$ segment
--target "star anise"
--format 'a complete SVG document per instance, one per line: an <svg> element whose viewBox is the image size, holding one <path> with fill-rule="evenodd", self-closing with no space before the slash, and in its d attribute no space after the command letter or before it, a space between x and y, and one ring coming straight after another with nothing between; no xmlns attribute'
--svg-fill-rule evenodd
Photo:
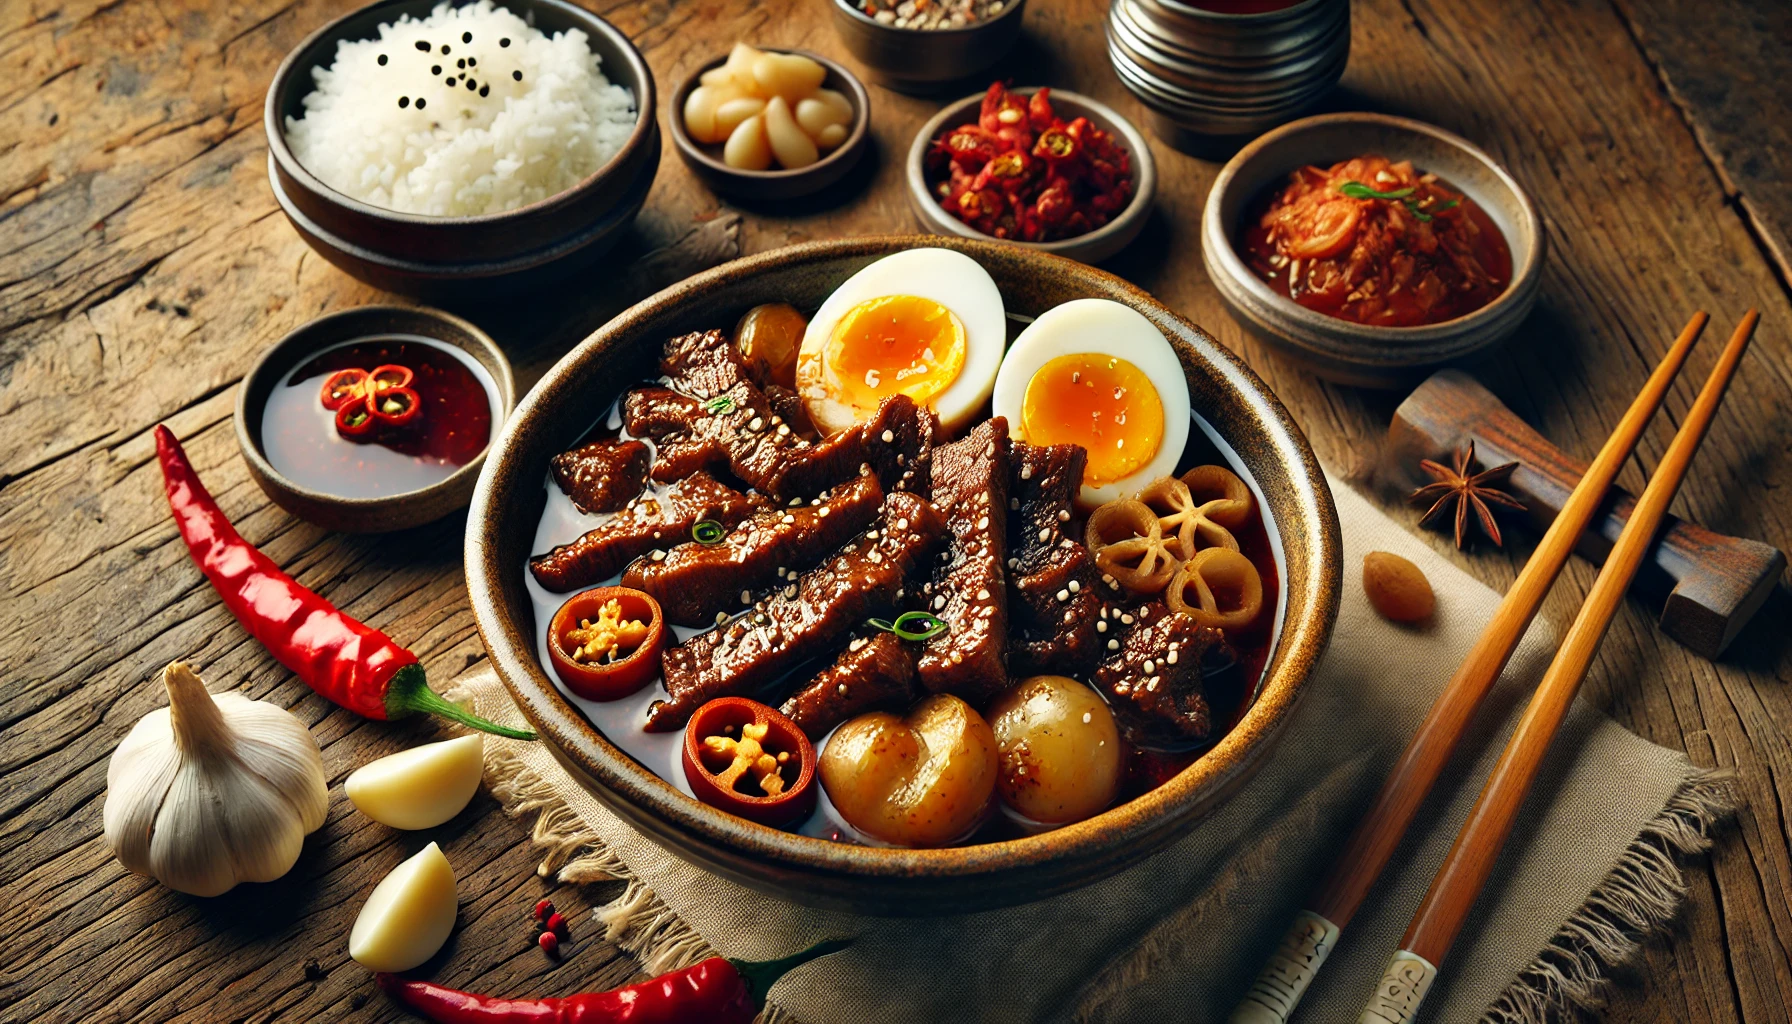
<svg viewBox="0 0 1792 1024"><path fill-rule="evenodd" d="M1502 537L1490 505L1496 505L1520 511L1526 509L1523 504L1499 488L1520 463L1514 461L1469 475L1469 470L1476 461L1473 440L1457 451L1450 467L1429 459L1421 460L1420 467L1437 482L1419 488L1408 498L1413 504L1432 503L1420 520L1420 526L1430 526L1454 510L1454 541L1459 549L1463 547L1471 509L1485 535L1497 546L1502 545Z"/></svg>

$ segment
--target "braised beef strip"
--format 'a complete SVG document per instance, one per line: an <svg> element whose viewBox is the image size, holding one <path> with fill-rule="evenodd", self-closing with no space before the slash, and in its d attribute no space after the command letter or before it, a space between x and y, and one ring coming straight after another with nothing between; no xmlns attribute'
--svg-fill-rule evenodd
<svg viewBox="0 0 1792 1024"><path fill-rule="evenodd" d="M651 474L658 481L677 480L698 470L723 471L782 502L808 496L848 479L864 464L871 464L889 490L913 489L915 464L924 463L932 442L932 416L903 395L887 397L869 423L816 442L805 438L806 419L793 425L777 410L791 401L781 390L777 404L753 380L719 330L669 339L660 364L669 386L636 388L624 400L624 417L629 435L655 439L659 450Z"/></svg>
<svg viewBox="0 0 1792 1024"><path fill-rule="evenodd" d="M640 494L647 480L652 456L651 448L639 440L599 440L553 456L550 462L552 476L563 493L567 494L580 512L588 514L603 514L617 511Z"/></svg>
<svg viewBox="0 0 1792 1024"><path fill-rule="evenodd" d="M1080 538L1071 537L1072 501L1080 489L1087 453L1080 445L1039 446L1014 442L1011 505L1013 526L1010 565L1011 624L1010 671L1017 677L1049 673L1084 677L1101 657L1102 638L1096 627L1102 602L1100 576Z"/></svg>
<svg viewBox="0 0 1792 1024"><path fill-rule="evenodd" d="M834 727L864 712L881 709L902 710L915 699L915 657L893 633L882 632L852 640L838 659L785 701L781 708L812 740L819 741Z"/></svg>
<svg viewBox="0 0 1792 1024"><path fill-rule="evenodd" d="M1104 606L1097 621L1107 624L1107 656L1094 671L1091 682L1107 697L1124 735L1133 743L1161 740L1198 740L1207 738L1211 727L1210 712L1202 687L1202 665L1209 648L1224 641L1220 630L1201 626L1191 617L1173 612L1159 601L1128 610Z"/></svg>
<svg viewBox="0 0 1792 1024"><path fill-rule="evenodd" d="M896 608L907 572L933 551L946 532L945 522L926 500L906 492L887 494L875 525L848 543L821 565L796 580L796 591L778 590L738 618L669 648L661 658L669 699L652 704L645 728L652 733L681 728L698 707L717 696L755 693L838 641L873 616L888 616Z"/></svg>
<svg viewBox="0 0 1792 1024"><path fill-rule="evenodd" d="M725 526L732 526L766 505L761 498L736 491L700 471L670 486L663 494L642 496L631 501L618 513L574 541L530 560L530 571L545 589L560 594L603 581L621 570L629 561L653 549L684 542L697 522L710 518Z"/></svg>
<svg viewBox="0 0 1792 1024"><path fill-rule="evenodd" d="M951 538L923 591L927 609L948 623L949 630L926 641L917 664L919 679L928 692L948 692L978 706L1007 686L1006 658L1008 631L1005 571L1009 465L1009 439L1006 419L997 417L981 422L963 439L934 450L931 474L933 502L948 522Z"/></svg>
<svg viewBox="0 0 1792 1024"><path fill-rule="evenodd" d="M794 590L798 570L813 566L871 524L877 516L885 494L875 474L864 474L832 489L813 505L768 509L743 520L714 545L689 542L632 562L623 574L622 584L648 593L657 600L667 621L684 626L713 626L717 611L736 611L752 603L752 593L775 584Z"/></svg>

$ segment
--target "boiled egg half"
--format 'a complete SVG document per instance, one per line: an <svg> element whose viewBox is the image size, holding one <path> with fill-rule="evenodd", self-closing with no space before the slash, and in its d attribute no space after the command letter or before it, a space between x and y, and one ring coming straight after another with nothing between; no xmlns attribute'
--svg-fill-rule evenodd
<svg viewBox="0 0 1792 1024"><path fill-rule="evenodd" d="M1160 330L1140 313L1121 303L1103 299L1080 299L1061 304L1044 313L1020 334L1002 362L994 387L993 413L1007 418L1012 436L1036 445L1078 444L1089 453L1079 500L1089 507L1131 496L1159 477L1172 475L1184 449L1190 425L1190 399L1180 360Z"/></svg>
<svg viewBox="0 0 1792 1024"><path fill-rule="evenodd" d="M1006 331L1002 298L989 273L969 256L943 248L916 248L879 259L852 276L830 295L808 324L798 354L796 387L814 424L829 435L869 419L884 398L900 393L935 411L948 434L966 428L989 397L1002 359Z"/></svg>

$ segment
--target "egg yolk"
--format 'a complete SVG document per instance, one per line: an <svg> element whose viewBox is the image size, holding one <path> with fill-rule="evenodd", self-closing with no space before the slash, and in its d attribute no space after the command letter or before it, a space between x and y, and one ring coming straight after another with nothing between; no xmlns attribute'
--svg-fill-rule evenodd
<svg viewBox="0 0 1792 1024"><path fill-rule="evenodd" d="M902 393L922 405L949 387L960 374L966 357L966 330L961 320L949 309L933 300L907 295L889 295L866 300L848 309L838 320L826 344L823 356L831 397L856 409L873 409L886 397Z"/></svg>
<svg viewBox="0 0 1792 1024"><path fill-rule="evenodd" d="M1021 415L1024 440L1035 445L1077 444L1087 449L1086 483L1099 486L1121 480L1143 467L1155 456L1163 441L1164 413L1158 393L1142 370L1122 358L1094 353L1080 353L1055 357L1035 372L1026 389Z"/></svg>

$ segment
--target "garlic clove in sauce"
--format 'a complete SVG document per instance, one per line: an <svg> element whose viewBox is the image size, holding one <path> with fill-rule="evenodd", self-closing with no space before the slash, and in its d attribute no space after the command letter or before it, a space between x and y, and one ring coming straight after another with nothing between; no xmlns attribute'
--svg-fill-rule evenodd
<svg viewBox="0 0 1792 1024"><path fill-rule="evenodd" d="M146 714L119 745L109 762L103 820L106 841L124 866L187 894L218 896L243 881L266 882L282 877L298 859L305 836L322 825L329 800L319 747L303 723L281 707L234 693L210 694L190 666L176 661L162 671L171 706Z"/></svg>
<svg viewBox="0 0 1792 1024"><path fill-rule="evenodd" d="M451 866L437 844L433 842L395 868L373 889L352 927L349 942L349 955L362 965L379 972L402 972L419 966L438 952L453 930L457 909L456 882Z"/></svg>
<svg viewBox="0 0 1792 1024"><path fill-rule="evenodd" d="M464 809L477 790L482 774L483 734L476 733L416 747L368 763L350 774L345 783L346 794L357 809L376 821L395 828L411 830L430 828L447 822Z"/></svg>

